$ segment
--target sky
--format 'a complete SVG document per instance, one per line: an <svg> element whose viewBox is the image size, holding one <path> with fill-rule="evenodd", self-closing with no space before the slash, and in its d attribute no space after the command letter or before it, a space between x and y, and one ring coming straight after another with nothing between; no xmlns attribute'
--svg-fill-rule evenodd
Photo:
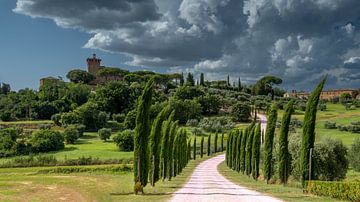
<svg viewBox="0 0 360 202"><path fill-rule="evenodd" d="M207 80L225 79L228 74L234 82L240 77L243 83L252 83L263 76L272 75L281 77L284 81L281 87L286 89L309 90L324 76L328 74L327 88L360 88L360 0L172 0L40 0L0 0L0 81L11 84L14 90L27 87L38 88L40 77L51 76L65 76L68 71L75 68L86 68L85 59L93 53L101 57L105 66L114 66L132 70L147 69L159 72L192 72L197 77L203 71Z"/></svg>

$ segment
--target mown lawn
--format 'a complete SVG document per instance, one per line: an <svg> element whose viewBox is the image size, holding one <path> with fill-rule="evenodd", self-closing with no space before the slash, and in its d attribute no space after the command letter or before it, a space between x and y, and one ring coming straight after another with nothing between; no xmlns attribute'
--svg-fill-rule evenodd
<svg viewBox="0 0 360 202"><path fill-rule="evenodd" d="M56 174L38 174L38 172L46 168L22 168L10 169L8 168L0 169L0 201L50 201L75 201L79 202L84 201L166 201L170 199L173 192L182 187L184 183L188 180L192 172L197 165L204 160L208 159L209 157L190 161L188 165L183 172L171 181L166 180L163 182L159 181L155 187L147 186L144 190L146 194L134 196L133 191L133 172L127 172L110 173L106 172L84 173ZM45 169L51 169L50 166ZM95 166L86 166L89 167L97 167Z"/></svg>
<svg viewBox="0 0 360 202"><path fill-rule="evenodd" d="M246 187L259 192L268 194L269 195L281 199L285 201L294 202L301 202L305 201L314 202L325 202L338 201L340 200L332 199L333 198L315 196L315 195L304 194L302 188L298 186L285 186L278 184L266 184L266 182L260 180L256 182L253 178L249 178L248 176L240 174L228 168L224 162L219 165L218 169L221 174L226 178L238 185Z"/></svg>

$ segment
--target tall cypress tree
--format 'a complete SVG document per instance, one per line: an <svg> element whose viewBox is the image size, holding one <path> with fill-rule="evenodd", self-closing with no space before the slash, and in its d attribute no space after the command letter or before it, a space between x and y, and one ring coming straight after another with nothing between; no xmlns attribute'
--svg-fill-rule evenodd
<svg viewBox="0 0 360 202"><path fill-rule="evenodd" d="M161 147L160 158L161 166L160 164L162 177L163 181L167 176L168 178L169 164L169 159L170 155L169 154L170 138L170 134L171 124L175 114L175 112L173 111L168 118L167 121L164 121L162 127L162 140Z"/></svg>
<svg viewBox="0 0 360 202"><path fill-rule="evenodd" d="M237 133L239 134L237 139L236 148L236 171L239 172L240 172L240 163L241 147L242 133L243 132L238 130Z"/></svg>
<svg viewBox="0 0 360 202"><path fill-rule="evenodd" d="M227 139L226 150L226 163L229 168L230 166L230 154L231 156L230 152L231 148L230 150L230 142L232 134L232 132L230 132Z"/></svg>
<svg viewBox="0 0 360 202"><path fill-rule="evenodd" d="M325 77L318 85L311 95L310 99L308 100L305 112L303 130L302 144L301 151L300 164L302 175L302 185L305 186L305 180L308 180L309 176L309 159L310 149L314 147L315 135L315 130L316 114L321 92L323 88L327 78Z"/></svg>
<svg viewBox="0 0 360 202"><path fill-rule="evenodd" d="M278 170L279 178L281 183L286 184L289 176L290 175L291 163L291 157L288 148L288 137L289 127L291 119L291 115L293 111L294 100L290 100L286 106L284 114L282 118L282 122L280 131L279 142L279 172Z"/></svg>
<svg viewBox="0 0 360 202"><path fill-rule="evenodd" d="M150 172L151 179L150 180L152 184L152 186L155 186L155 183L159 180L160 166L159 168L160 162L160 154L161 138L161 134L162 124L168 115L170 111L170 107L166 106L157 116L154 121L152 127L150 135L150 156L151 164L153 167L151 171Z"/></svg>
<svg viewBox="0 0 360 202"><path fill-rule="evenodd" d="M240 76L238 79L238 91L241 91L242 88L241 83Z"/></svg>
<svg viewBox="0 0 360 202"><path fill-rule="evenodd" d="M204 144L204 137L202 137L201 140L200 153L200 157L203 158L203 154L204 150L203 152Z"/></svg>
<svg viewBox="0 0 360 202"><path fill-rule="evenodd" d="M152 102L153 89L154 81L152 77L147 83L140 98L139 98L137 110L136 121L135 133L134 140L134 179L135 183L140 182L142 186L146 186L148 181L149 163L149 152L148 141L150 134L150 109Z"/></svg>
<svg viewBox="0 0 360 202"><path fill-rule="evenodd" d="M180 79L180 86L183 86L184 84L184 75L182 71Z"/></svg>
<svg viewBox="0 0 360 202"><path fill-rule="evenodd" d="M272 160L273 145L275 132L277 117L277 109L275 104L273 104L269 112L267 125L265 138L265 142L264 161L264 176L267 182L268 183L272 176L273 175Z"/></svg>
<svg viewBox="0 0 360 202"><path fill-rule="evenodd" d="M243 130L243 135L242 137L240 151L241 149L240 156L240 169L242 173L243 175L245 171L246 152L247 154L246 148L246 144L248 136L248 130L250 129L246 128L244 132Z"/></svg>
<svg viewBox="0 0 360 202"><path fill-rule="evenodd" d="M218 135L218 133L215 134L214 146L215 148L214 149L214 153L217 153L218 150L217 149Z"/></svg>
<svg viewBox="0 0 360 202"><path fill-rule="evenodd" d="M211 152L211 134L209 134L208 139L208 143L207 147L208 145L207 150L207 156L210 156Z"/></svg>
<svg viewBox="0 0 360 202"><path fill-rule="evenodd" d="M222 133L221 140L221 152L225 151L224 150L224 133Z"/></svg>
<svg viewBox="0 0 360 202"><path fill-rule="evenodd" d="M173 156L174 166L174 175L175 177L178 173L178 154L179 148L178 150L179 140L179 136L181 132L182 131L178 129L176 132L174 142Z"/></svg>
<svg viewBox="0 0 360 202"><path fill-rule="evenodd" d="M235 129L234 132L232 144L232 169L235 170L236 168L236 153L237 149L236 148L237 140L239 135L236 131Z"/></svg>
<svg viewBox="0 0 360 202"><path fill-rule="evenodd" d="M252 168L252 175L254 179L257 179L259 176L259 172L260 154L261 136L261 125L259 122L256 126L254 135L253 139L252 148L252 164L251 162Z"/></svg>
<svg viewBox="0 0 360 202"><path fill-rule="evenodd" d="M246 144L246 148L245 171L246 174L249 175L251 174L252 167L251 165L252 153L252 149L254 133L254 121L250 126L248 132L249 130L249 132Z"/></svg>
<svg viewBox="0 0 360 202"><path fill-rule="evenodd" d="M191 139L190 139L187 144L187 151L186 155L187 157L187 161L191 160Z"/></svg>
<svg viewBox="0 0 360 202"><path fill-rule="evenodd" d="M230 78L228 74L227 79L227 86L230 86Z"/></svg>
<svg viewBox="0 0 360 202"><path fill-rule="evenodd" d="M204 73L201 73L200 76L200 84L201 86L205 86L204 77Z"/></svg>
<svg viewBox="0 0 360 202"><path fill-rule="evenodd" d="M173 175L174 162L173 151L175 144L174 146L174 141L176 134L177 127L178 121L174 121L176 122L172 122L170 130L169 147L168 153L170 156L169 155L168 170L168 175L170 181Z"/></svg>
<svg viewBox="0 0 360 202"><path fill-rule="evenodd" d="M194 138L193 149L193 159L196 160L196 137Z"/></svg>

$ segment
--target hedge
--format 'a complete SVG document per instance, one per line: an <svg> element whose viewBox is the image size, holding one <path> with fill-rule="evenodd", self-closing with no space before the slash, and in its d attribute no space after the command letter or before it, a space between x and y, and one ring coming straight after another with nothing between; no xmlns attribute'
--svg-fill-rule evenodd
<svg viewBox="0 0 360 202"><path fill-rule="evenodd" d="M313 194L321 196L327 196L343 200L358 201L360 201L360 182L345 182L325 181L308 181L306 191Z"/></svg>
<svg viewBox="0 0 360 202"><path fill-rule="evenodd" d="M39 170L37 173L40 174L44 174L59 173L64 174L77 173L81 173L85 172L89 173L100 172L108 172L113 173L124 172L128 172L133 171L133 165L131 164L124 164L122 165L93 166L71 166L57 167L46 169Z"/></svg>

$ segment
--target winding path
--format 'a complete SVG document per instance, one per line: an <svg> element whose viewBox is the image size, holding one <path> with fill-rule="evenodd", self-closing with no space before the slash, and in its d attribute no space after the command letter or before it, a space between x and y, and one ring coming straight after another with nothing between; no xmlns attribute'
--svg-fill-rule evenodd
<svg viewBox="0 0 360 202"><path fill-rule="evenodd" d="M170 201L173 202L227 202L237 201L252 202L259 201L274 202L278 202L282 200L280 200L246 188L235 184L228 180L219 173L217 169L218 165L226 159L224 154L212 158L203 162L197 166L190 179L183 188L174 193ZM262 115L258 115L261 122L262 131L266 129L266 116Z"/></svg>

